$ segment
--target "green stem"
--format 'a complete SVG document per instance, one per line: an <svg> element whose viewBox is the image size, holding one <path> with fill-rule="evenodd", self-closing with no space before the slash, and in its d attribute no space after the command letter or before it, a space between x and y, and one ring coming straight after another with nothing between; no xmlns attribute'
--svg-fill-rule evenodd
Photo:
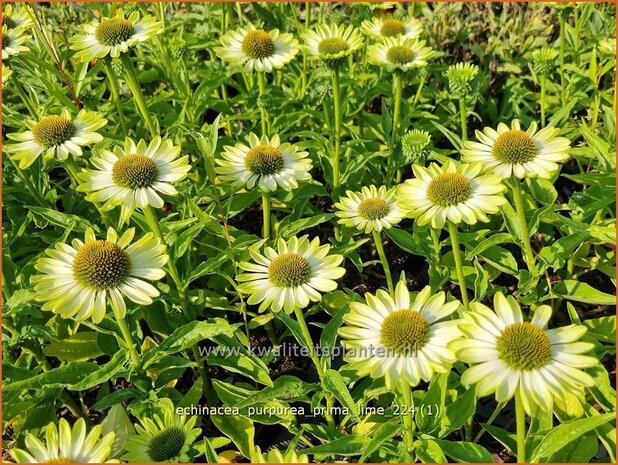
<svg viewBox="0 0 618 465"><path fill-rule="evenodd" d="M372 232L377 251L381 261L384 271L387 282L389 292L394 298L394 287L389 265L383 246L381 234L374 230Z"/></svg>
<svg viewBox="0 0 618 465"><path fill-rule="evenodd" d="M546 123L545 114L545 104L546 82L546 77L547 76L543 75L540 78L540 90L541 94L540 98L541 116L541 124L544 128Z"/></svg>
<svg viewBox="0 0 618 465"><path fill-rule="evenodd" d="M425 74L422 74L420 82L417 91L413 100L412 107L416 108L417 103L420 98L422 90L424 86L426 78Z"/></svg>
<svg viewBox="0 0 618 465"><path fill-rule="evenodd" d="M533 252L530 241L530 235L525 215L525 211L521 191L520 180L514 176L512 176L511 183L512 184L513 200L522 237L524 257L530 272L534 275L537 273L535 263L534 253Z"/></svg>
<svg viewBox="0 0 618 465"><path fill-rule="evenodd" d="M308 59L307 54L303 54L303 64L301 78L301 99L305 96L307 88L307 84L308 78L307 80L308 68ZM311 2L307 1L305 3L305 35L309 30L311 7Z"/></svg>
<svg viewBox="0 0 618 465"><path fill-rule="evenodd" d="M463 141L467 141L467 111L466 106L465 99L464 95L459 98L460 113L461 125L462 139Z"/></svg>
<svg viewBox="0 0 618 465"><path fill-rule="evenodd" d="M339 70L335 69L332 73L333 101L334 103L334 138L335 142L333 158L332 162L333 166L333 178L332 193L333 199L337 199L340 179L340 156L341 134L341 103L339 77Z"/></svg>
<svg viewBox="0 0 618 465"><path fill-rule="evenodd" d="M261 118L261 126L262 136L268 136L268 130L269 124L268 117L268 113L264 105L264 101L266 94L266 90L265 75L263 71L257 72L258 87L259 103Z"/></svg>
<svg viewBox="0 0 618 465"><path fill-rule="evenodd" d="M263 221L263 226L262 230L264 239L269 239L271 230L271 193L262 193L262 199Z"/></svg>
<svg viewBox="0 0 618 465"><path fill-rule="evenodd" d="M44 207L48 205L47 204L43 196L32 181L27 175L25 171L20 168L17 162L10 157L8 157L15 169L18 175L22 180L26 186L31 195L32 195L39 205Z"/></svg>
<svg viewBox="0 0 618 465"><path fill-rule="evenodd" d="M525 413L521 396L519 389L518 388L515 392L516 426L517 448L517 463L526 463L526 455L525 451L526 439L526 434Z"/></svg>
<svg viewBox="0 0 618 465"><path fill-rule="evenodd" d="M597 123L600 105L600 98L599 91L595 89L594 93L593 102L593 112L592 116L591 127L592 131L595 131Z"/></svg>
<svg viewBox="0 0 618 465"><path fill-rule="evenodd" d="M139 356L136 349L134 340L126 322L126 318L115 314L117 322L122 334L128 349L134 366L137 367L139 366L140 362Z"/></svg>
<svg viewBox="0 0 618 465"><path fill-rule="evenodd" d="M21 81L17 78L18 79L11 79L11 83L13 86L16 92L20 97L29 112L35 119L39 120L39 114L36 110L34 106L25 92L22 85Z"/></svg>
<svg viewBox="0 0 618 465"><path fill-rule="evenodd" d="M159 133L151 116L147 106L136 76L132 61L131 60L127 53L121 53L120 57L125 73L126 82L132 93L139 111L150 133L153 138L159 135Z"/></svg>
<svg viewBox="0 0 618 465"><path fill-rule="evenodd" d="M457 226L453 223L449 221L448 223L449 233L451 241L457 276L459 283L463 306L466 313L469 309L469 302L464 272L463 271L463 261L460 246Z"/></svg>
<svg viewBox="0 0 618 465"><path fill-rule="evenodd" d="M410 386L403 378L400 382L400 388L402 396L401 398L403 411L403 417L404 431L403 431L407 461L409 463L413 463L414 451L414 435L415 431L414 418L414 405Z"/></svg>
<svg viewBox="0 0 618 465"><path fill-rule="evenodd" d="M559 18L560 30L559 34L560 48L560 68L561 90L561 104L564 105L566 104L565 79L564 71L565 57L565 26L566 20L564 12L560 10L559 14Z"/></svg>
<svg viewBox="0 0 618 465"><path fill-rule="evenodd" d="M322 383L325 381L325 372L320 360L315 350L312 339L301 309L300 307L296 307L294 311L301 330L302 335L304 339L305 344L308 348L310 357L316 367L319 376ZM334 404L334 400L330 392L324 392L327 403L327 409L325 415L328 425L334 428L335 424L334 418L332 414L332 408Z"/></svg>
<svg viewBox="0 0 618 465"><path fill-rule="evenodd" d="M108 60L103 60L105 71L110 85L110 89L114 103L116 107L118 114L118 118L124 137L128 136L128 131L124 114L121 104L118 81L115 73L114 73Z"/></svg>
<svg viewBox="0 0 618 465"><path fill-rule="evenodd" d="M389 165L393 167L391 171L387 181L390 186L391 180L397 164L394 156L399 130L403 84L402 76L400 76L398 72L393 72L393 120L391 133L391 137L389 143L389 147L391 154L389 161ZM401 174L400 170L399 169L396 176L397 181L399 182L401 178Z"/></svg>
<svg viewBox="0 0 618 465"><path fill-rule="evenodd" d="M159 225L158 221L154 212L150 206L146 205L142 210L146 218L148 224L151 230L160 241L165 248L168 258L168 272L179 292L181 303L183 313L189 322L187 295L185 287L180 278L178 272L170 254Z"/></svg>

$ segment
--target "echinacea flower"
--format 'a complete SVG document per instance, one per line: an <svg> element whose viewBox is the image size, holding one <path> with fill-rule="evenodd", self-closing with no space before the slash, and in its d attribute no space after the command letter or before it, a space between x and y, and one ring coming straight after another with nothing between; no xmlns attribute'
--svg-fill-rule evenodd
<svg viewBox="0 0 618 465"><path fill-rule="evenodd" d="M387 229L400 222L405 216L406 212L400 207L395 195L395 188L388 189L384 186L377 188L373 185L368 187L364 186L360 192L347 191L346 196L341 198L334 206L338 209L335 213L340 219L338 223L351 228L355 228L366 233L374 231L380 232L383 229Z"/></svg>
<svg viewBox="0 0 618 465"><path fill-rule="evenodd" d="M140 14L135 10L126 19L121 9L117 11L116 16L94 21L82 27L82 33L69 39L72 44L70 48L78 51L74 57L83 62L88 62L96 58L100 59L108 55L115 58L119 57L121 53L127 52L129 48L149 39L163 31L163 25L154 16L146 15L140 18Z"/></svg>
<svg viewBox="0 0 618 465"><path fill-rule="evenodd" d="M459 63L449 66L443 75L448 79L450 92L456 97L462 97L471 93L473 83L480 70L478 66L471 63L466 62L464 63Z"/></svg>
<svg viewBox="0 0 618 465"><path fill-rule="evenodd" d="M506 200L502 194L505 188L500 177L492 174L481 174L481 164L464 164L456 165L452 160L448 160L441 168L435 162L426 168L419 165L413 165L414 179L409 179L398 188L398 195L404 207L408 208L410 217L416 218L417 225L431 224L433 228L442 228L447 220L455 224L463 222L474 225L478 220L485 222L489 221L486 215L497 213L500 205L504 204Z"/></svg>
<svg viewBox="0 0 618 465"><path fill-rule="evenodd" d="M415 39L419 37L422 31L422 24L417 20L409 17L400 19L389 17L377 17L370 20L364 20L362 27L364 32L375 39L382 39L390 37L402 37L406 39Z"/></svg>
<svg viewBox="0 0 618 465"><path fill-rule="evenodd" d="M2 26L6 25L9 30L20 28L25 30L32 25L32 20L27 10L30 6L22 5L17 7L9 3L3 10L2 15Z"/></svg>
<svg viewBox="0 0 618 465"><path fill-rule="evenodd" d="M216 170L222 180L237 186L246 186L249 190L256 186L263 192L273 192L279 187L287 192L298 187L298 181L311 179L309 172L312 167L311 161L308 157L308 153L289 143L281 143L279 136L275 135L270 139L266 136L259 138L252 132L248 137L248 146L242 143L225 147L220 159L215 160L218 166Z"/></svg>
<svg viewBox="0 0 618 465"><path fill-rule="evenodd" d="M72 429L66 419L60 418L57 427L55 423L49 423L45 429L45 443L32 434L27 432L25 439L26 450L18 449L11 449L7 451L17 463L107 463L114 462L107 460L111 454L115 436L115 432L110 432L101 439L102 425L95 425L88 434L86 424L84 419L77 420Z"/></svg>
<svg viewBox="0 0 618 465"><path fill-rule="evenodd" d="M124 147L116 146L112 152L107 150L103 151L100 156L92 157L91 162L98 169L85 171L77 175L81 182L78 190L88 192L86 199L93 202L104 202L101 210L106 211L121 205L121 219L128 220L135 208L142 208L148 205L155 208L161 208L164 203L159 194L174 195L178 193L171 183L179 181L186 176L191 167L188 163L188 156L179 157L180 147L175 147L171 141L156 137L148 145L142 139L137 144L129 138L125 139Z"/></svg>
<svg viewBox="0 0 618 465"><path fill-rule="evenodd" d="M299 51L298 41L289 33L283 33L276 29L269 30L257 29L251 24L246 27L231 31L221 37L222 47L215 47L216 54L222 59L229 62L236 69L242 69L246 72L259 71L271 72L275 69L281 68L292 60Z"/></svg>
<svg viewBox="0 0 618 465"><path fill-rule="evenodd" d="M429 381L434 373L446 373L455 359L453 352L446 346L460 335L456 320L446 320L460 305L459 301L447 302L444 291L433 295L428 285L412 301L403 276L396 287L393 299L385 290L378 290L375 295L369 293L365 294L366 303L352 302L349 311L344 317L345 325L338 330L343 339L342 343L346 351L346 359L358 367L360 376L370 375L373 379L384 377L386 385L391 388L396 386L403 380L413 387L418 385L422 380Z"/></svg>
<svg viewBox="0 0 618 465"><path fill-rule="evenodd" d="M578 341L586 331L586 327L577 324L547 330L547 324L551 316L551 307L543 305L535 309L531 321L525 321L519 306L513 297L505 297L501 292L494 295L494 311L479 302L470 303L470 311L465 314L460 327L464 337L450 344L459 360L472 364L462 375L461 382L466 385L476 385L476 394L481 397L495 393L497 402L505 402L512 398L518 389L525 411L532 416L538 407L545 411L551 411L554 399L564 400L569 393L578 396L583 386L593 386L594 380L581 369L599 364L595 357L582 355L595 347L592 343Z"/></svg>
<svg viewBox="0 0 618 465"><path fill-rule="evenodd" d="M20 142L15 144L6 144L5 149L8 153L15 154L12 158L19 161L19 168L24 169L30 166L43 152L47 158L56 155L60 160L64 160L71 154L78 156L82 155L81 147L102 141L104 137L96 131L105 125L107 121L96 112L81 110L75 118L71 118L70 113L66 110L60 115L51 115L42 117L38 122L26 121L29 130L18 133L7 134L7 138Z"/></svg>
<svg viewBox="0 0 618 465"><path fill-rule="evenodd" d="M320 25L315 30L311 30L306 33L304 38L305 42L304 49L310 59L319 59L328 62L338 61L350 55L362 47L363 38L352 24L347 27L335 24L329 25Z"/></svg>
<svg viewBox="0 0 618 465"><path fill-rule="evenodd" d="M164 277L165 273L162 268L167 261L164 245L151 233L147 233L139 240L131 244L136 228L127 229L120 238L114 229L108 228L106 239L98 240L92 229L88 228L85 233L85 242L75 238L70 245L59 242L51 249L46 250L47 257L40 258L34 267L42 274L32 277L37 300L45 302L41 309L54 312L65 318L72 318L79 322L91 318L94 323L100 322L105 315L108 301L118 318L124 318L126 311L125 296L137 304L148 305L153 302L152 298L160 296L158 290L144 280L158 280Z"/></svg>
<svg viewBox="0 0 618 465"><path fill-rule="evenodd" d="M23 44L31 38L25 34L23 28L13 28L9 29L5 23L2 27L2 60L8 59L10 57L29 50Z"/></svg>
<svg viewBox="0 0 618 465"><path fill-rule="evenodd" d="M472 162L480 162L486 169L494 172L503 178L507 178L513 175L518 178L531 177L550 178L555 171L559 168L558 163L562 162L569 158L570 141L566 138L558 136L559 130L550 126L544 128L537 132L537 124L533 121L527 131L523 131L518 120L513 120L510 129L504 122L498 125L497 130L487 127L481 132L477 130L476 135L479 142L469 141L464 142L464 147L462 151L463 161Z"/></svg>
<svg viewBox="0 0 618 465"><path fill-rule="evenodd" d="M390 73L396 70L403 71L408 71L414 68L425 66L432 53L431 48L425 46L425 41L408 40L404 37L400 36L398 37L387 37L380 43L372 45L368 48L367 55L370 62L379 66L384 66Z"/></svg>
<svg viewBox="0 0 618 465"><path fill-rule="evenodd" d="M532 54L533 69L537 75L547 75L553 69L555 65L555 61L559 54L559 51L555 49L547 47L542 47L542 48L534 50Z"/></svg>
<svg viewBox="0 0 618 465"><path fill-rule="evenodd" d="M403 155L406 162L410 164L424 164L429 154L429 150L428 147L431 140L431 136L427 131L416 129L412 129L403 136L401 142Z"/></svg>
<svg viewBox="0 0 618 465"><path fill-rule="evenodd" d="M129 437L124 446L127 452L122 458L130 463L147 463L158 462L181 463L191 462L197 454L192 449L196 439L200 436L201 430L195 427L197 416L191 416L187 420L187 416L177 414L174 405L170 399L161 398L157 407L159 411L150 418L144 415L139 420L140 424L135 425L137 434Z"/></svg>
<svg viewBox="0 0 618 465"><path fill-rule="evenodd" d="M268 463L273 464L290 463L294 464L303 463L309 463L309 458L306 454L298 453L293 449L290 449L282 453L282 451L276 448L272 448L263 454L258 446L256 446L254 461L256 463Z"/></svg>
<svg viewBox="0 0 618 465"><path fill-rule="evenodd" d="M283 310L291 314L295 309L307 307L311 301L316 302L321 299L321 293L333 291L338 287L336 280L345 274L345 269L339 266L345 257L337 254L329 254L330 248L328 244L321 245L317 237L310 242L306 236L299 238L293 237L287 241L279 239L277 243L277 250L267 246L262 254L250 251L254 263L242 262L238 265L246 272L237 276L240 291L250 295L247 302L252 305L260 303L259 312L269 309L275 312Z"/></svg>

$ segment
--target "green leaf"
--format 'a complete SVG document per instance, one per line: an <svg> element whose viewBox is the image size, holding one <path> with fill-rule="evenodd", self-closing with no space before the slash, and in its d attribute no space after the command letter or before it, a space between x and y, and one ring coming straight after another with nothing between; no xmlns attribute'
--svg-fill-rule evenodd
<svg viewBox="0 0 618 465"><path fill-rule="evenodd" d="M597 453L598 447L598 440L594 434L587 434L576 439L563 447L549 458L547 462L552 463L589 463L591 458Z"/></svg>
<svg viewBox="0 0 618 465"><path fill-rule="evenodd" d="M363 454L358 462L362 462L374 452L379 449L384 442L394 436L400 429L401 425L399 421L391 420L380 425L378 429L373 434L370 441L364 449Z"/></svg>
<svg viewBox="0 0 618 465"><path fill-rule="evenodd" d="M494 463L492 455L483 447L474 443L461 441L457 442L444 440L440 440L436 439L435 441L441 448L445 455L461 463Z"/></svg>
<svg viewBox="0 0 618 465"><path fill-rule="evenodd" d="M445 407L444 414L442 415L440 437L444 437L463 426L466 421L473 415L476 409L476 397L474 388L471 388L466 391L453 402L449 404Z"/></svg>
<svg viewBox="0 0 618 465"><path fill-rule="evenodd" d="M88 377L100 369L98 364L87 362L72 362L72 363L58 367L25 380L8 383L3 384L3 391L20 390L34 390L46 388L61 388L65 387L70 388Z"/></svg>
<svg viewBox="0 0 618 465"><path fill-rule="evenodd" d="M63 228L68 228L70 227L79 232L83 232L88 228L92 228L96 233L100 232L100 228L97 226L92 224L87 220L79 216L61 212L46 208L34 206L26 206L25 208L54 225Z"/></svg>
<svg viewBox="0 0 618 465"><path fill-rule="evenodd" d="M463 143L460 137L445 127L438 123L432 121L431 123L450 141L457 151L461 151L463 148Z"/></svg>
<svg viewBox="0 0 618 465"><path fill-rule="evenodd" d="M208 365L220 366L231 372L242 374L257 382L271 387L274 384L270 378L268 368L259 358L249 356L242 354L230 354L224 356L220 356L216 354L212 354L207 357Z"/></svg>
<svg viewBox="0 0 618 465"><path fill-rule="evenodd" d="M369 444L371 442L368 437L360 436L351 436L342 437L325 444L312 447L303 450L303 453L308 454L338 455L345 456L349 456L362 455L364 450Z"/></svg>
<svg viewBox="0 0 618 465"><path fill-rule="evenodd" d="M580 282L573 280L567 280L556 283L552 290L553 294L560 297L579 302L596 305L615 305L616 301L616 297L615 296L598 290L586 283ZM545 300L552 297L547 297Z"/></svg>
<svg viewBox="0 0 618 465"><path fill-rule="evenodd" d="M248 458L252 458L254 454L254 442L255 430L253 422L245 417L239 416L211 414L210 418L215 426L223 433L231 439L243 455Z"/></svg>
<svg viewBox="0 0 618 465"><path fill-rule="evenodd" d="M207 437L204 437L205 451L205 455L207 463L212 463L210 464L218 463L218 458L215 450L211 443Z"/></svg>
<svg viewBox="0 0 618 465"><path fill-rule="evenodd" d="M324 214L315 215L307 218L303 218L288 224L281 227L278 236L282 238L288 238L297 234L306 229L312 228L320 224L330 221L335 215L331 213L322 213Z"/></svg>
<svg viewBox="0 0 618 465"><path fill-rule="evenodd" d="M108 363L102 366L97 370L87 376L79 382L75 384L70 388L73 390L80 391L89 389L105 382L121 371L129 357L127 350L123 350L116 353Z"/></svg>
<svg viewBox="0 0 618 465"><path fill-rule="evenodd" d="M44 355L51 357L55 357L63 361L82 361L95 358L104 354L97 345L98 332L79 332L65 339L53 342L43 348Z"/></svg>
<svg viewBox="0 0 618 465"><path fill-rule="evenodd" d="M386 233L389 237L398 247L407 252L411 253L415 255L423 256L424 254L422 250L417 243L413 235L408 232L398 228L390 228L386 230Z"/></svg>
<svg viewBox="0 0 618 465"><path fill-rule="evenodd" d="M335 397L354 417L358 418L358 409L340 373L334 370L330 369L325 371L325 377L323 382L325 389L335 396Z"/></svg>
<svg viewBox="0 0 618 465"><path fill-rule="evenodd" d="M548 246L544 247L538 255L538 257L550 267L554 268L556 270L563 267L567 259L569 259L573 252L585 239L589 237L589 233L582 231L576 231L574 234L560 238Z"/></svg>
<svg viewBox="0 0 618 465"><path fill-rule="evenodd" d="M257 392L252 396L234 405L234 407L241 408L257 403L267 401L272 399L285 400L301 399L305 397L307 393L315 390L316 386L312 384L304 382L297 378L292 376L285 375L278 378L273 382L273 386L265 388L261 391Z"/></svg>
<svg viewBox="0 0 618 465"><path fill-rule="evenodd" d="M102 436L104 436L110 432L115 432L115 438L112 447L111 457L116 457L121 453L128 438L136 433L132 423L127 414L124 407L120 404L115 404L109 411L101 423L102 429Z"/></svg>
<svg viewBox="0 0 618 465"><path fill-rule="evenodd" d="M510 275L517 276L519 268L516 260L512 254L508 250L498 246L491 246L479 254L485 261L499 270Z"/></svg>
<svg viewBox="0 0 618 465"><path fill-rule="evenodd" d="M415 452L417 457L421 462L426 463L447 463L448 461L445 456L442 450L436 441L428 439L423 439L415 441Z"/></svg>
<svg viewBox="0 0 618 465"><path fill-rule="evenodd" d="M536 462L545 457L549 457L559 451L568 444L595 428L615 419L616 417L615 413L608 413L600 415L566 422L554 428L545 435L533 452L531 459L532 462Z"/></svg>

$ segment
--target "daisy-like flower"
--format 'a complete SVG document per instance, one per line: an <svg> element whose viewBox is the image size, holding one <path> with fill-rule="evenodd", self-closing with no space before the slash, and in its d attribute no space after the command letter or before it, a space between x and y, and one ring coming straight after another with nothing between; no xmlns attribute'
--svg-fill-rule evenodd
<svg viewBox="0 0 618 465"><path fill-rule="evenodd" d="M461 381L466 385L475 384L477 396L485 396L494 393L498 402L505 402L512 398L518 389L525 411L532 416L538 406L544 411L551 411L554 399L564 400L568 393L578 396L583 386L593 386L593 379L581 369L599 364L596 358L582 354L591 351L595 345L585 342L577 342L587 330L583 325L573 325L547 330L546 325L551 316L551 307L544 305L537 308L530 322L524 320L520 307L513 297L497 293L494 297L494 312L483 304L476 302L471 303L471 311L466 314L460 328L465 337L449 345L460 360L474 365L463 373Z"/></svg>
<svg viewBox="0 0 618 465"><path fill-rule="evenodd" d="M163 25L154 16L146 15L141 18L139 13L135 10L126 19L120 9L116 16L111 18L104 18L100 21L96 20L83 26L82 33L70 39L72 50L78 50L74 57L83 62L88 62L96 58L100 59L108 55L118 57L132 46L145 41L163 31Z"/></svg>
<svg viewBox="0 0 618 465"><path fill-rule="evenodd" d="M217 55L222 59L231 63L232 67L238 69L244 69L245 72L260 71L270 72L274 69L280 68L291 61L299 51L298 41L289 33L282 33L277 29L266 31L262 29L256 29L252 24L244 28L229 32L220 38L222 46L215 48Z"/></svg>
<svg viewBox="0 0 618 465"><path fill-rule="evenodd" d="M368 49L368 58L370 62L376 65L385 67L390 73L396 70L405 71L418 67L425 66L432 53L431 48L425 46L425 41L412 41L402 37L389 37L384 39L381 43L372 45Z"/></svg>
<svg viewBox="0 0 618 465"><path fill-rule="evenodd" d="M308 31L304 37L305 41L304 49L310 58L315 59L320 59L326 62L336 62L348 56L363 46L363 38L351 23L347 28L336 24L330 25L320 25L314 30Z"/></svg>
<svg viewBox="0 0 618 465"><path fill-rule="evenodd" d="M413 18L407 18L399 19L388 17L377 17L370 20L364 20L362 27L364 32L373 38L378 40L391 37L402 37L406 39L415 39L419 37L422 31L422 26L421 22Z"/></svg>
<svg viewBox="0 0 618 465"><path fill-rule="evenodd" d="M355 228L366 233L374 231L380 232L383 229L387 229L401 221L405 216L406 212L400 207L395 195L395 188L389 190L384 186L377 188L373 185L368 187L364 186L361 191L356 193L351 191L346 192L347 197L343 197L334 206L339 210L335 213L340 219L338 223L351 228Z"/></svg>
<svg viewBox="0 0 618 465"><path fill-rule="evenodd" d="M8 29L15 29L20 28L25 29L29 28L32 24L32 20L28 13L27 9L30 6L23 6L15 7L9 2L3 10L2 17L2 26L6 25Z"/></svg>
<svg viewBox="0 0 618 465"><path fill-rule="evenodd" d="M160 137L155 137L148 146L145 141L141 140L137 144L129 138L125 139L124 147L116 146L113 152L105 150L100 156L91 158L92 163L97 169L84 171L78 175L81 182L78 190L88 192L86 199L93 202L104 202L102 208L105 212L121 204L121 219L128 220L135 208L142 208L148 205L160 209L164 203L159 194L178 195L171 183L184 179L191 167L188 163L188 156L179 157L180 147L174 146L170 140L162 141Z"/></svg>
<svg viewBox="0 0 618 465"><path fill-rule="evenodd" d="M30 36L26 35L23 28L8 28L5 23L2 27L2 61L10 57L18 54L29 50L23 44L30 39Z"/></svg>
<svg viewBox="0 0 618 465"><path fill-rule="evenodd" d="M306 235L300 238L293 237L287 242L280 238L277 243L277 250L266 246L263 255L253 251L249 252L255 263L242 262L238 265L246 272L236 276L240 283L239 290L250 295L248 303L252 305L262 302L258 310L262 312L269 308L276 312L283 310L291 314L295 309L307 307L311 301L318 302L321 298L321 293L333 291L338 286L335 280L344 275L345 269L339 266L345 257L335 254L329 254L330 244L321 245L317 237L310 242Z"/></svg>
<svg viewBox="0 0 618 465"><path fill-rule="evenodd" d="M570 141L566 138L558 136L559 130L550 126L544 128L537 132L537 125L534 121L526 131L522 131L518 120L513 120L510 129L504 122L498 125L497 130L487 127L481 132L476 130L476 137L479 142L469 141L464 142L462 153L464 161L482 163L486 169L493 171L504 179L513 175L518 178L531 177L549 178L559 167L557 163L562 162L569 158Z"/></svg>
<svg viewBox="0 0 618 465"><path fill-rule="evenodd" d="M72 429L67 421L63 418L59 420L58 425L50 422L45 429L45 443L31 433L26 434L25 443L27 450L17 449L7 450L16 463L109 463L108 459L112 451L115 435L112 431L101 438L102 425L93 426L89 434L84 419L77 420Z"/></svg>
<svg viewBox="0 0 618 465"><path fill-rule="evenodd" d="M413 387L419 384L422 380L429 381L434 373L446 373L451 363L455 361L454 353L446 346L460 334L455 320L442 321L458 309L459 301L446 302L445 292L432 295L430 287L426 286L412 302L403 275L396 287L394 299L385 290L378 290L376 294L365 293L366 303L354 302L350 304L350 310L344 317L345 325L339 330L346 353L346 359L359 367L359 376L369 375L373 378L384 377L386 386L393 388L403 380Z"/></svg>
<svg viewBox="0 0 618 465"><path fill-rule="evenodd" d="M135 232L134 228L129 229L119 238L112 228L108 228L106 240L97 240L92 229L88 228L85 234L85 243L78 239L72 240L72 245L57 243L53 249L46 250L47 257L40 258L34 267L43 274L32 277L37 300L44 302L42 310L49 310L62 316L80 321L90 318L96 323L101 321L105 315L108 299L117 318L124 318L127 310L123 295L139 305L148 305L152 303L152 298L160 295L157 289L144 280L158 280L164 277L165 273L162 268L167 261L164 245L149 232L131 245Z"/></svg>
<svg viewBox="0 0 618 465"><path fill-rule="evenodd" d="M15 144L7 144L4 149L9 153L15 154L12 158L19 161L19 167L23 169L29 167L42 153L47 157L57 156L60 160L64 160L71 154L78 156L82 155L81 147L102 141L103 137L96 131L105 125L107 121L96 112L81 110L73 120L70 114L66 109L61 115L44 116L38 122L30 121L25 122L29 130L19 133L7 134L7 138L20 142Z"/></svg>
<svg viewBox="0 0 618 465"><path fill-rule="evenodd" d="M479 220L488 222L487 214L497 213L500 205L504 204L506 200L502 194L505 188L500 177L492 174L480 174L482 168L480 164L463 164L456 166L453 160L449 160L441 167L434 163L426 168L419 165L413 165L413 171L416 177L407 181L398 188L398 195L404 206L409 209L409 215L414 218L419 226L430 223L433 228L442 228L447 220L455 224L461 223L474 224Z"/></svg>
<svg viewBox="0 0 618 465"><path fill-rule="evenodd" d="M121 458L131 463L147 463L158 462L181 463L191 462L196 454L192 449L194 442L201 435L201 430L195 427L197 416L191 416L188 420L186 416L178 415L175 411L175 407L170 399L164 398L159 400L160 406L159 412L154 414L152 419L145 417L139 419L140 424L135 425L137 434L130 437L125 444L126 454Z"/></svg>
<svg viewBox="0 0 618 465"><path fill-rule="evenodd" d="M282 451L276 448L270 449L266 452L262 453L258 445L256 448L254 459L255 463L268 463L272 464L289 463L309 463L309 457L305 454L298 454L293 448L282 453Z"/></svg>
<svg viewBox="0 0 618 465"><path fill-rule="evenodd" d="M312 167L311 161L308 157L308 152L302 151L296 146L288 143L281 143L279 136L275 134L271 139L263 135L261 139L251 132L248 138L249 146L239 143L234 146L225 146L221 159L215 160L218 166L216 170L222 181L229 182L237 186L245 186L250 189L257 185L261 192L275 191L279 187L287 191L297 188L298 182L311 179L309 172Z"/></svg>

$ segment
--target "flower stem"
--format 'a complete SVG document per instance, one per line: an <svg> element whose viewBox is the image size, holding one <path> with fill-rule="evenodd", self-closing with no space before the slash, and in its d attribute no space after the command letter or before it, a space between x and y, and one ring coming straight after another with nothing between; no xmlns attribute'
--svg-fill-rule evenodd
<svg viewBox="0 0 618 465"><path fill-rule="evenodd" d="M414 402L411 393L411 389L408 383L403 378L400 382L400 388L402 396L401 399L403 411L403 419L404 429L403 433L404 437L406 454L406 460L409 464L413 462L414 446L414 434L415 430L414 419Z"/></svg>
<svg viewBox="0 0 618 465"><path fill-rule="evenodd" d="M397 139L399 132L399 124L401 109L401 105L403 85L402 76L400 76L398 72L393 72L393 118L389 148L391 152L389 163L393 167L391 173L388 178L388 183L393 178L392 174L395 170L397 164L394 156ZM401 176L401 172L397 172L397 177L400 181Z"/></svg>
<svg viewBox="0 0 618 465"><path fill-rule="evenodd" d="M157 220L155 213L149 205L147 205L141 209L145 216L150 229L161 242L165 249L168 256L168 271L180 295L181 305L183 313L189 322L187 295L185 287L180 278L178 272L170 254Z"/></svg>
<svg viewBox="0 0 618 465"><path fill-rule="evenodd" d="M140 361L135 345L132 335L128 327L125 316L120 317L120 316L116 314L116 319L130 354L133 363L135 367L139 366Z"/></svg>
<svg viewBox="0 0 618 465"><path fill-rule="evenodd" d="M459 98L460 113L461 125L462 139L463 141L467 141L467 111L466 106L465 99L464 95Z"/></svg>
<svg viewBox="0 0 618 465"><path fill-rule="evenodd" d="M526 434L525 413L522 402L520 390L518 388L515 392L516 427L517 447L517 463L526 463L525 445L526 441Z"/></svg>
<svg viewBox="0 0 618 465"><path fill-rule="evenodd" d="M387 282L389 292L394 298L394 288L391 274L389 265L383 246L381 234L374 229L372 232L377 251L381 261L384 271Z"/></svg>
<svg viewBox="0 0 618 465"><path fill-rule="evenodd" d="M263 239L270 239L271 225L271 193L262 193L262 199L263 221Z"/></svg>
<svg viewBox="0 0 618 465"><path fill-rule="evenodd" d="M457 226L453 223L449 221L448 223L449 233L451 241L457 276L459 282L460 290L464 311L469 311L469 302L466 285L464 272L463 271L463 261L460 246Z"/></svg>
<svg viewBox="0 0 618 465"><path fill-rule="evenodd" d="M416 108L417 103L420 98L426 79L426 77L424 73L421 77L417 90L417 91L413 100L412 107Z"/></svg>
<svg viewBox="0 0 618 465"><path fill-rule="evenodd" d="M31 115L33 117L38 120L39 119L39 115L34 106L25 92L22 84L19 79L11 79L11 82L16 92L20 97L26 107Z"/></svg>
<svg viewBox="0 0 618 465"><path fill-rule="evenodd" d="M160 134L159 133L149 112L136 76L134 67L130 58L126 53L121 53L120 57L125 73L126 82L132 93L139 111L146 124L150 133L153 138Z"/></svg>
<svg viewBox="0 0 618 465"><path fill-rule="evenodd" d="M303 54L303 64L301 78L301 98L304 98L307 89L307 85L308 63L308 59L307 54ZM309 29L311 9L311 2L307 1L305 3L305 24L304 22L305 30L305 35Z"/></svg>
<svg viewBox="0 0 618 465"><path fill-rule="evenodd" d="M110 90L116 109L118 113L118 118L124 137L128 136L128 132L125 118L124 113L122 109L120 96L119 91L119 87L117 78L111 67L111 66L108 60L103 60L105 70L110 86Z"/></svg>
<svg viewBox="0 0 618 465"><path fill-rule="evenodd" d="M530 236L525 214L525 213L521 191L520 180L514 176L512 178L512 185L513 199L518 221L522 236L523 246L524 258L528 266L529 271L534 275L537 274L534 255L530 242Z"/></svg>
<svg viewBox="0 0 618 465"><path fill-rule="evenodd" d="M300 307L296 307L294 311L301 330L302 335L309 351L310 357L316 367L319 376L322 383L324 383L325 377L325 371L317 354L316 354L312 339L301 309ZM328 425L334 428L335 424L334 418L332 414L332 408L334 404L334 400L330 392L324 391L327 404L327 408L325 415Z"/></svg>
<svg viewBox="0 0 618 465"><path fill-rule="evenodd" d="M540 78L540 90L541 94L540 98L541 116L541 125L544 127L546 123L545 112L545 104L546 82L546 77L547 76L543 75Z"/></svg>
<svg viewBox="0 0 618 465"><path fill-rule="evenodd" d="M258 87L259 103L261 118L261 126L262 136L267 136L268 134L269 121L268 120L268 113L264 105L264 99L266 94L265 85L265 76L263 71L257 72Z"/></svg>
<svg viewBox="0 0 618 465"><path fill-rule="evenodd" d="M334 103L334 137L335 143L332 163L333 167L333 178L332 193L333 199L336 199L338 195L340 176L340 155L341 133L341 103L339 77L339 70L335 69L332 73L333 101Z"/></svg>
<svg viewBox="0 0 618 465"><path fill-rule="evenodd" d="M566 20L564 12L560 10L559 15L559 23L560 27L559 32L560 54L560 69L561 91L561 104L565 105L566 101L565 84L564 68L565 60L565 26Z"/></svg>

